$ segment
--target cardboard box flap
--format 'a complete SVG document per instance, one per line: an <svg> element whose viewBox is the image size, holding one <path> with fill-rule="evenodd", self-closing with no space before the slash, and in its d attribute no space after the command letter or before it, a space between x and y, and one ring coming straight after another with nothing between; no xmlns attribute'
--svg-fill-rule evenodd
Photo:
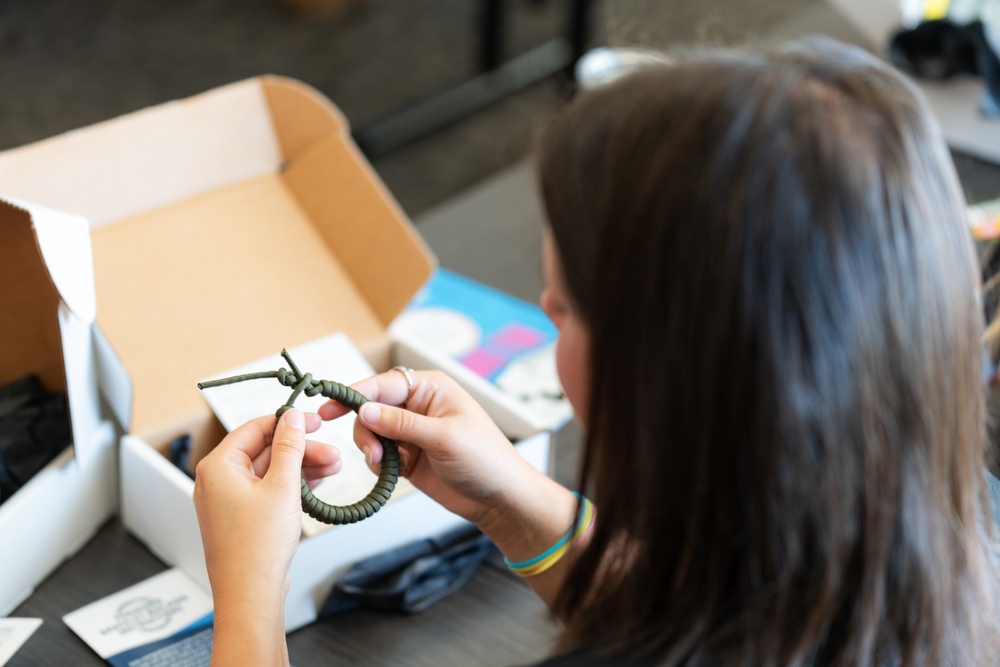
<svg viewBox="0 0 1000 667"><path fill-rule="evenodd" d="M12 197L5 197L7 202L26 211L30 216L39 252L51 280L62 300L75 315L87 323L92 323L96 315L96 298L93 276L93 265L89 224L85 218L21 201Z"/></svg>
<svg viewBox="0 0 1000 667"><path fill-rule="evenodd" d="M9 316L0 330L0 347L3 351L3 362L0 366L0 385L30 374L36 375L48 391L64 391L67 396L75 455L80 465L85 464L101 449L93 434L100 432L102 413L92 351L95 293L89 226L86 219L11 199L0 201L0 246L8 252L0 270L0 283L10 287L0 293L0 306Z"/></svg>
<svg viewBox="0 0 1000 667"><path fill-rule="evenodd" d="M0 180L4 193L28 201L86 217L95 227L279 169L283 159L271 117L269 104L260 79L251 79L193 97L154 107L0 154Z"/></svg>
<svg viewBox="0 0 1000 667"><path fill-rule="evenodd" d="M357 288L371 305L385 328L400 313L422 284L429 278L436 264L432 254L375 172L349 137L331 134L287 165L283 175L287 186L310 217L331 250L353 278Z"/></svg>
<svg viewBox="0 0 1000 667"><path fill-rule="evenodd" d="M327 135L349 135L349 125L341 111L320 93L313 88L295 80L279 76L269 75L259 78L269 106L275 132L284 161L292 160Z"/></svg>
<svg viewBox="0 0 1000 667"><path fill-rule="evenodd" d="M8 202L0 201L0 247L5 248L5 258L0 264L0 284L17 287L0 290L0 312L4 312L4 324L0 328L0 348L3 352L4 363L0 365L0 384L6 384L32 373L36 374L47 389L54 391L66 391L66 382L58 317L60 295L41 257L35 232L29 212Z"/></svg>
<svg viewBox="0 0 1000 667"><path fill-rule="evenodd" d="M95 369L102 394L113 417L124 431L129 431L131 426L132 402L134 393L131 380L126 369L112 346L99 327L95 326L92 329L92 344L94 353Z"/></svg>

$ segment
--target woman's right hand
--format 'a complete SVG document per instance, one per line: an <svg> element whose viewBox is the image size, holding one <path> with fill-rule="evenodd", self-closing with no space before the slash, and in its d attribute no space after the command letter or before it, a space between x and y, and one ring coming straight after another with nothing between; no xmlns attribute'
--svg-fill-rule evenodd
<svg viewBox="0 0 1000 667"><path fill-rule="evenodd" d="M382 457L382 445L372 433L396 440L399 446L402 472L415 486L447 509L480 525L490 511L504 505L506 496L514 489L531 481L538 474L519 454L479 404L450 377L440 371L414 371L412 393L403 372L389 371L356 383L353 387L370 400L361 409L355 424L355 441L376 473ZM331 400L318 410L322 419L329 420L345 414L348 409Z"/></svg>
<svg viewBox="0 0 1000 667"><path fill-rule="evenodd" d="M578 511L577 500L572 493L531 466L519 454L478 403L452 379L440 371L414 371L412 394L403 372L389 371L352 385L371 400L362 406L355 424L355 439L374 470L382 458L382 446L373 433L398 441L402 473L419 489L449 510L475 523L512 562L521 562L545 552L574 526ZM526 581L550 608L557 596L572 559L564 559L542 574ZM332 401L319 408L320 416L328 420L345 414L348 409Z"/></svg>

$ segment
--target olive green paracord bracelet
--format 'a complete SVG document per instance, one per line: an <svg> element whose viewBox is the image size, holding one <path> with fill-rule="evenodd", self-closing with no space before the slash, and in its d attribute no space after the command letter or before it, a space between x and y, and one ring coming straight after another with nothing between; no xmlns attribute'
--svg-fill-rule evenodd
<svg viewBox="0 0 1000 667"><path fill-rule="evenodd" d="M383 446L383 455L377 480L371 492L363 499L353 504L344 506L331 505L317 498L312 492L304 477L301 481L302 508L310 517L327 524L337 525L354 523L370 517L380 510L389 499L399 477L400 465L398 447L396 441L376 435ZM201 390L257 379L276 378L282 385L294 388L289 400L276 411L277 420L287 410L293 407L295 400L303 393L310 397L320 395L333 400L356 412L369 400L351 387L329 380L314 380L310 373L302 374L285 349L280 354L289 364L291 371L284 369L242 375L199 383L197 387Z"/></svg>

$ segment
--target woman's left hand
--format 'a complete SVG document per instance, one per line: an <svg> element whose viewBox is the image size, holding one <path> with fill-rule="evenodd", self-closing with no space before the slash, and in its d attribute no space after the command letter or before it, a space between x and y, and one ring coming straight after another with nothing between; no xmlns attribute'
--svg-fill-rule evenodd
<svg viewBox="0 0 1000 667"><path fill-rule="evenodd" d="M293 409L284 413L280 421L269 415L250 421L232 432L197 465L194 499L203 542L208 572L217 610L230 599L239 602L255 596L260 603L281 603L287 590L287 572L299 542L301 527L300 477L317 479L337 472L341 466L340 452L333 446L305 440L305 433L315 431L321 424L320 417Z"/></svg>

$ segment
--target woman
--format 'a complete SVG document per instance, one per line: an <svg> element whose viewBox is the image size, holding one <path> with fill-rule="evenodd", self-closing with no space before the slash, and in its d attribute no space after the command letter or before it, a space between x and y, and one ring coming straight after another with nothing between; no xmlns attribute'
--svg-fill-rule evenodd
<svg viewBox="0 0 1000 667"><path fill-rule="evenodd" d="M598 510L525 465L472 399L440 372L418 372L411 392L402 373L383 373L356 386L373 400L361 410L355 439L374 465L382 455L374 433L399 440L405 475L431 498L479 525L565 625L556 657L546 664L897 666L996 664L998 645L997 575L984 519L983 420L976 268L955 175L938 129L913 87L862 51L813 40L776 53L714 51L647 68L576 100L548 129L538 149L538 173L550 226L545 234L542 305L560 329L556 360L564 388L587 432L581 487ZM216 606L216 664L240 664L282 651L281 586L298 537L298 476L303 460L320 469L336 465L305 445L301 414L274 424L266 418L233 433L198 466L196 499ZM232 524L233 506L269 507L264 524ZM258 454L271 462L266 475L247 466ZM266 646L240 646L253 627ZM329 420L346 412L331 402L319 414Z"/></svg>

